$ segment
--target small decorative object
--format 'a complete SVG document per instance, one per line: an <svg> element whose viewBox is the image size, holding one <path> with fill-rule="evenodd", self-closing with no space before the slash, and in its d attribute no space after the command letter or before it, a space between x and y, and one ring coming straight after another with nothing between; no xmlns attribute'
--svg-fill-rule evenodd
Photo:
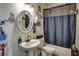
<svg viewBox="0 0 79 59"><path fill-rule="evenodd" d="M3 25L5 23L5 19L1 18L0 19L0 25Z"/></svg>
<svg viewBox="0 0 79 59"><path fill-rule="evenodd" d="M39 26L41 26L41 23L38 19L36 24Z"/></svg>
<svg viewBox="0 0 79 59"><path fill-rule="evenodd" d="M20 38L18 40L18 44L21 44L22 42L21 35Z"/></svg>
<svg viewBox="0 0 79 59"><path fill-rule="evenodd" d="M32 26L33 30L33 33L36 33L36 28L37 26L41 26L41 23L38 19L37 22L33 24L33 28Z"/></svg>
<svg viewBox="0 0 79 59"><path fill-rule="evenodd" d="M38 17L38 19L41 19L42 17L40 13L38 12L36 12L36 13Z"/></svg>
<svg viewBox="0 0 79 59"><path fill-rule="evenodd" d="M36 36L36 40L37 39L43 38L43 35L40 35Z"/></svg>
<svg viewBox="0 0 79 59"><path fill-rule="evenodd" d="M41 8L38 4L38 11L41 12Z"/></svg>
<svg viewBox="0 0 79 59"><path fill-rule="evenodd" d="M36 23L34 23L33 26L33 33L36 33Z"/></svg>
<svg viewBox="0 0 79 59"><path fill-rule="evenodd" d="M9 21L10 20L12 22L14 22L14 13L10 13Z"/></svg>
<svg viewBox="0 0 79 59"><path fill-rule="evenodd" d="M35 27L36 25L41 26L41 24L40 20L37 20L36 24L35 22Z"/></svg>

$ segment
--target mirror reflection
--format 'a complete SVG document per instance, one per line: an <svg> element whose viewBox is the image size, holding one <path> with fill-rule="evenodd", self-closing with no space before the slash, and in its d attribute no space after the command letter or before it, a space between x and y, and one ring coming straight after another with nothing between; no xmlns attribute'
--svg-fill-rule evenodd
<svg viewBox="0 0 79 59"><path fill-rule="evenodd" d="M23 28L27 28L29 25L30 20L29 22L29 16L27 14L23 14L21 18L21 24Z"/></svg>

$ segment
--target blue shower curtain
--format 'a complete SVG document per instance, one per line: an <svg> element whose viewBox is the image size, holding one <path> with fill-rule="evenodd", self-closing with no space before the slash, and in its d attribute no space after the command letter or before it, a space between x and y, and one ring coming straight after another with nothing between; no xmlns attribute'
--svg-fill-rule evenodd
<svg viewBox="0 0 79 59"><path fill-rule="evenodd" d="M70 48L73 42L73 38L75 34L76 30L76 16L74 15L64 15L66 16L62 16L48 17L44 17L44 24L43 22L44 26L44 34L45 40L47 43L56 45L64 47Z"/></svg>
<svg viewBox="0 0 79 59"><path fill-rule="evenodd" d="M44 17L43 27L44 31L44 36L46 43L47 43L59 46L69 48L72 46L73 42L76 32L76 15L74 14L72 15L67 15L53 16L48 16Z"/></svg>

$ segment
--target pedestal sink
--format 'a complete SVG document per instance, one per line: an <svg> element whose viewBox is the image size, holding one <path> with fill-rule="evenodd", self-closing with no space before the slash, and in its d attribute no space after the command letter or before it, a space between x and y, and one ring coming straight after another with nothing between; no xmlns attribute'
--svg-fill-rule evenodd
<svg viewBox="0 0 79 59"><path fill-rule="evenodd" d="M19 45L22 49L26 51L26 50L30 50L29 53L30 51L30 55L34 55L33 51L32 50L40 45L40 41L38 40L32 39L28 42L23 42L20 44Z"/></svg>

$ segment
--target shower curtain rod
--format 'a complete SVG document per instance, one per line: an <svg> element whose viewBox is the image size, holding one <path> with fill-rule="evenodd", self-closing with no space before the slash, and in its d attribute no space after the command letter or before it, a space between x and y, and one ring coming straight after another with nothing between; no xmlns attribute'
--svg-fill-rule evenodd
<svg viewBox="0 0 79 59"><path fill-rule="evenodd" d="M47 10L55 8L63 7L67 5L75 4L75 10L76 8L76 3L68 3L66 4L65 4L53 7L44 9L42 10Z"/></svg>

